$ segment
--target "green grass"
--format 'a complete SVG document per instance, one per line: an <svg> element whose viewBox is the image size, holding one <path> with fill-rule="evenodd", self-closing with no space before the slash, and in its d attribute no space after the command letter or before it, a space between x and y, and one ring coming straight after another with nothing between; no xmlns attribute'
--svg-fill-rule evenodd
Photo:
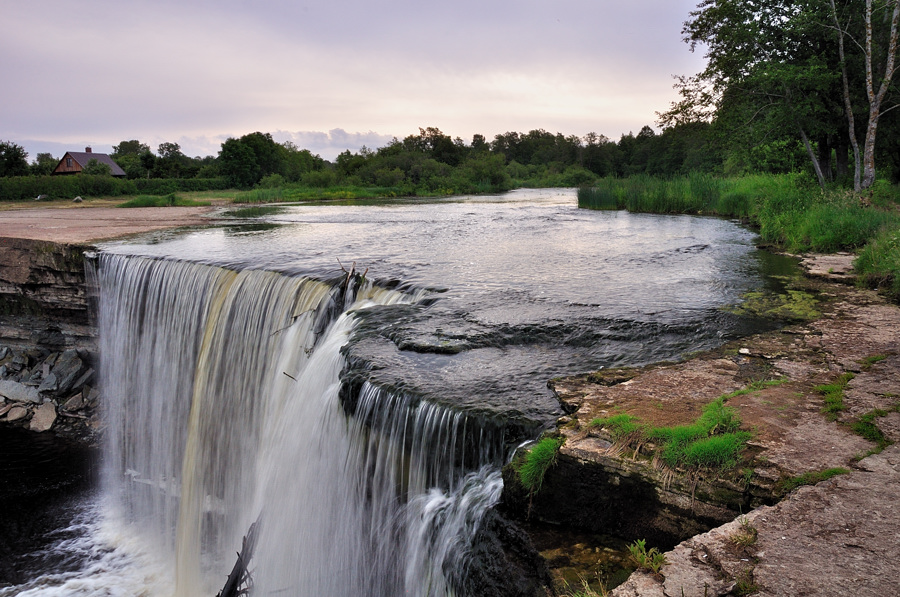
<svg viewBox="0 0 900 597"><path fill-rule="evenodd" d="M126 208L158 207L177 206L207 206L210 202L187 200L173 193L165 196L141 195L119 205L117 207Z"/></svg>
<svg viewBox="0 0 900 597"><path fill-rule="evenodd" d="M870 455L879 453L894 443L885 436L879 427L875 423L876 419L886 416L891 412L900 412L900 404L897 404L887 410L883 409L876 409L865 414L860 417L850 425L852 431L863 438L876 444L876 446L863 455L860 459Z"/></svg>
<svg viewBox="0 0 900 597"><path fill-rule="evenodd" d="M858 275L860 284L873 288L882 289L894 302L900 302L900 224L892 224L884 227L860 252L854 263L854 267Z"/></svg>
<svg viewBox="0 0 900 597"><path fill-rule="evenodd" d="M837 467L818 471L808 472L801 475L784 480L780 485L780 488L783 493L787 493L798 487L805 485L814 485L838 475L846 474L850 473L850 470L842 467Z"/></svg>
<svg viewBox="0 0 900 597"><path fill-rule="evenodd" d="M888 355L871 355L860 360L859 363L861 364L864 371L868 371L873 365L884 360L888 358Z"/></svg>
<svg viewBox="0 0 900 597"><path fill-rule="evenodd" d="M558 452L564 440L557 437L546 437L537 442L524 456L516 467L520 482L532 495L540 491L546 473L556 462Z"/></svg>
<svg viewBox="0 0 900 597"><path fill-rule="evenodd" d="M342 201L362 199L393 198L400 196L410 195L411 193L397 187L374 187L349 185L328 187L324 188L303 186L298 185L273 188L259 188L237 193L234 199L234 203L268 203L324 200L331 201ZM443 191L439 190L429 193L423 193L419 196L441 196L453 194L452 190Z"/></svg>
<svg viewBox="0 0 900 597"><path fill-rule="evenodd" d="M656 444L660 459L671 468L703 469L721 471L731 469L738 465L741 453L753 434L740 430L741 421L736 410L724 404L730 397L756 390L749 388L721 397L705 406L701 415L693 424L668 427L651 427L641 424L634 416L623 414L591 420L589 427L603 427L614 441L626 441L630 446L649 441ZM783 383L779 380L773 382L757 382L755 388L760 389L767 383Z"/></svg>
<svg viewBox="0 0 900 597"><path fill-rule="evenodd" d="M847 409L843 402L844 391L849 381L855 377L853 373L847 373L840 375L833 383L816 386L815 390L824 396L825 405L822 411L831 422L837 420L839 413Z"/></svg>
<svg viewBox="0 0 900 597"><path fill-rule="evenodd" d="M595 418L588 424L589 428L598 427L604 427L610 435L613 441L618 441L626 439L633 435L643 433L644 427L638 423L636 418L630 415L625 414L621 414L606 418Z"/></svg>

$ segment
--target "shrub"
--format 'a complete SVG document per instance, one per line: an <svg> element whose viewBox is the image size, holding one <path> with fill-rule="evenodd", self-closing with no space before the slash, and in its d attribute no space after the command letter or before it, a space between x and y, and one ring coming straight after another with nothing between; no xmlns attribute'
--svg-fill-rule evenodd
<svg viewBox="0 0 900 597"><path fill-rule="evenodd" d="M865 286L882 289L895 301L900 301L900 225L887 226L865 246L854 263L854 267L859 275L859 283Z"/></svg>
<svg viewBox="0 0 900 597"><path fill-rule="evenodd" d="M656 547L647 550L645 540L640 539L628 546L630 557L639 569L643 569L649 571L654 574L658 574L661 568L668 563L664 554L659 551Z"/></svg>

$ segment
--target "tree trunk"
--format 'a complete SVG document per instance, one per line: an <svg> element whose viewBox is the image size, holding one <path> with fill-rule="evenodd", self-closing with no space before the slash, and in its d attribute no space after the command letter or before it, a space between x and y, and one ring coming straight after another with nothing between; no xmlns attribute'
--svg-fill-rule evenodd
<svg viewBox="0 0 900 597"><path fill-rule="evenodd" d="M831 161L832 147L829 136L823 135L818 142L818 148L817 146L819 164L825 181L830 183L834 180Z"/></svg>
<svg viewBox="0 0 900 597"><path fill-rule="evenodd" d="M823 191L826 189L826 182L818 159L803 128L798 125L798 129L803 143L814 168L819 184Z"/></svg>
<svg viewBox="0 0 900 597"><path fill-rule="evenodd" d="M872 28L872 0L866 0L865 27L866 36L865 45L867 94L869 99L869 114L863 152L863 169L860 184L861 189L869 188L874 182L876 174L875 165L875 145L878 121L881 114L881 106L895 73L895 64L898 36L898 23L900 23L900 0L891 0L885 4L885 8L893 4L893 11L891 17L891 25L884 73L877 93L875 89L873 69Z"/></svg>
<svg viewBox="0 0 900 597"><path fill-rule="evenodd" d="M847 142L839 138L838 138L835 145L835 157L836 179L840 181L845 181L849 175L849 148Z"/></svg>
<svg viewBox="0 0 900 597"><path fill-rule="evenodd" d="M854 190L857 191L861 190L861 159L858 142L856 135L855 122L849 88L845 57L844 40L845 33L839 22L834 0L830 0L832 15L835 26L838 31L838 45L842 76L844 107L848 122L848 138L853 151L854 159ZM839 162L842 158L838 157Z"/></svg>

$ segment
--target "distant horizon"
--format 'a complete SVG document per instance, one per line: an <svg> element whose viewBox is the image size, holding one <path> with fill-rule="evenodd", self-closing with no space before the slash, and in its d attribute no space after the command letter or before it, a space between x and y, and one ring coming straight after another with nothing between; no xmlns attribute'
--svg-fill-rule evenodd
<svg viewBox="0 0 900 597"><path fill-rule="evenodd" d="M410 135L418 134L418 129L403 135L380 134L373 131L363 133L352 133L339 129L323 132L304 131L293 133L285 131L258 131L272 134L273 139L280 143L290 141L300 149L306 149L328 161L333 162L341 152L348 150L355 154L364 146L370 149L378 149L387 145L395 138L401 140ZM136 137L130 137L111 142L94 142L86 140L72 143L38 140L22 140L0 138L0 141L9 141L24 147L28 155L28 163L34 162L38 153L50 153L59 160L68 151L84 151L86 147L90 147L94 153L112 154L113 146ZM247 131L246 133L231 135L220 135L207 139L202 143L193 142L188 138L183 145L179 140L163 139L153 142L140 138L136 139L148 145L155 155L158 145L164 142L174 142L180 145L182 153L190 157L198 157L217 156L223 142L230 137L236 138L254 131ZM573 134L581 138L591 132L606 136L610 140L616 142L624 135L635 134L644 126L650 126L657 132L661 132L654 122L612 136L600 131L585 131L581 133L564 133L544 128L551 133ZM453 138L461 137L467 144L471 144L473 134L483 134L488 142L492 141L496 135L508 132L526 133L532 130L538 130L543 127L531 127L526 130L506 131L489 135L482 133L474 133L467 137L456 135L451 131L441 129L443 133ZM202 148L207 151L191 151L192 148ZM214 151L207 150L216 142Z"/></svg>

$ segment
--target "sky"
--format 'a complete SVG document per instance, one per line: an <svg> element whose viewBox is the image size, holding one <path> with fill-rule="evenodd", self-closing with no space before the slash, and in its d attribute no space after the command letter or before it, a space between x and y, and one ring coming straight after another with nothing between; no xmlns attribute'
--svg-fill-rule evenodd
<svg viewBox="0 0 900 597"><path fill-rule="evenodd" d="M593 131L614 139L653 123L675 98L672 75L696 73L703 68L702 52L691 53L681 39L681 27L697 0L209 0L0 0L0 139L24 145L32 161L40 151L59 157L67 150L108 152L122 140L138 139L155 150L161 142L176 142L188 156L216 155L225 139L256 131L269 132L279 142L289 141L331 160L344 149L377 148L430 126L469 143L476 132L490 139L503 132L539 129L581 136Z"/></svg>

